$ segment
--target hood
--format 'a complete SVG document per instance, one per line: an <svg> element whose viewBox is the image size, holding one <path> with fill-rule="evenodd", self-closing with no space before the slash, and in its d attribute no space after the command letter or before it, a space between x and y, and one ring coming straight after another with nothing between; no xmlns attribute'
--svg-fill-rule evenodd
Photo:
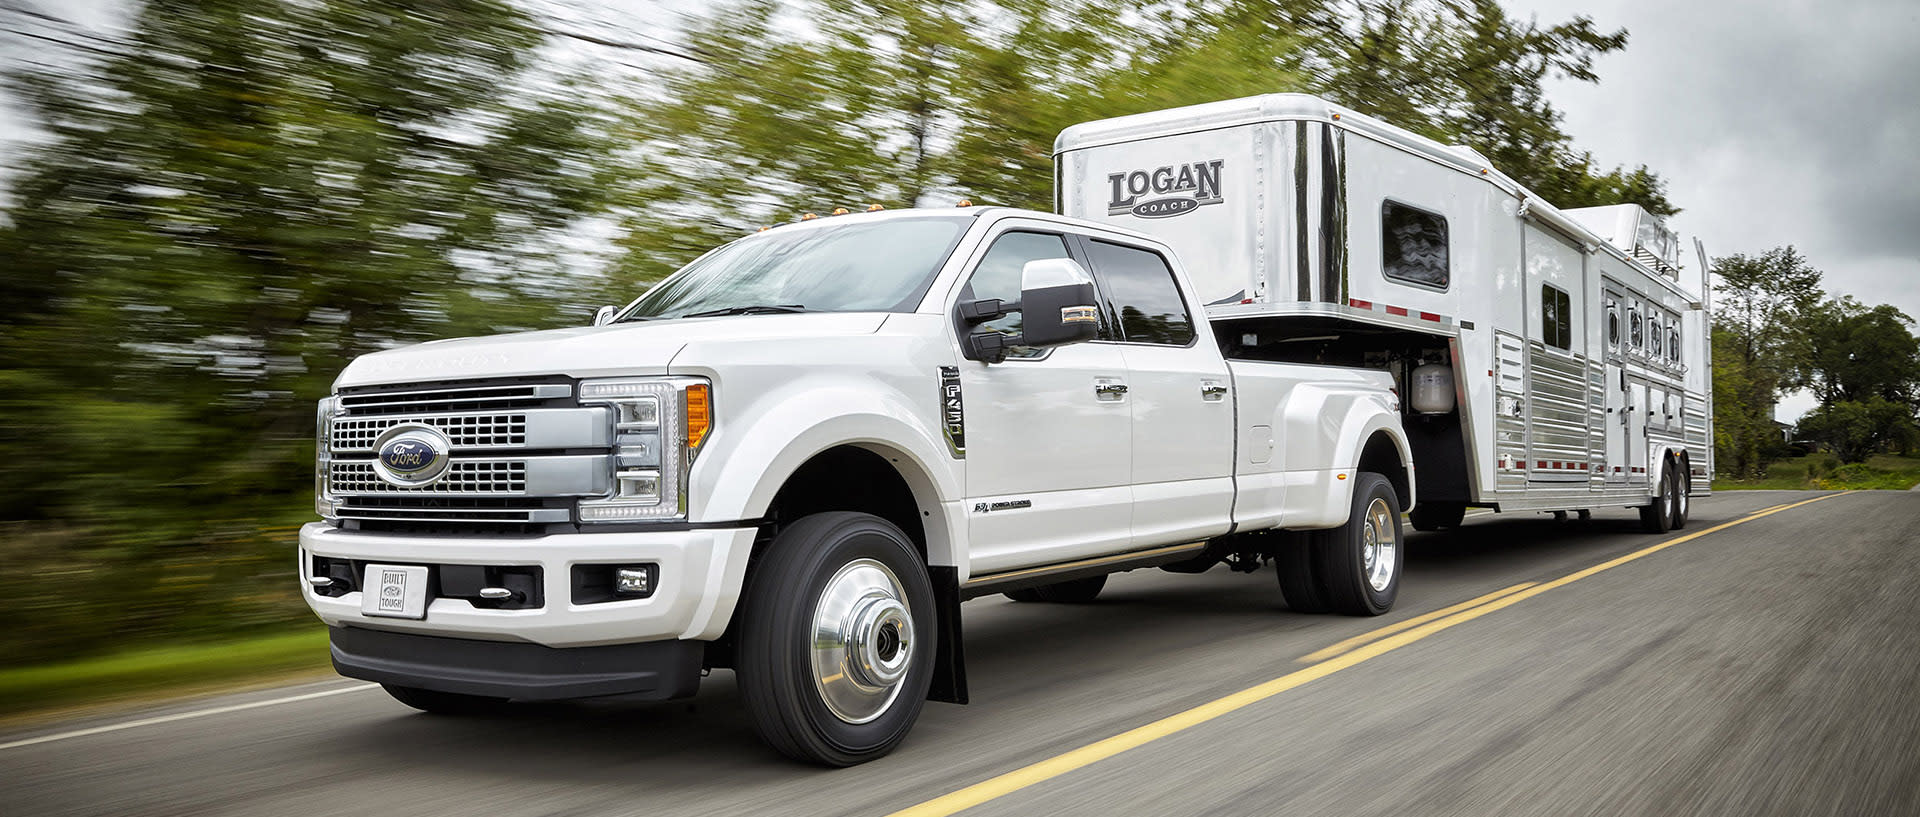
<svg viewBox="0 0 1920 817"><path fill-rule="evenodd" d="M563 374L577 378L584 377L665 374L672 359L690 342L719 340L742 341L861 335L875 333L886 319L885 313L804 313L736 316L625 323L435 341L366 355L351 362L336 380L335 387L461 379Z"/></svg>

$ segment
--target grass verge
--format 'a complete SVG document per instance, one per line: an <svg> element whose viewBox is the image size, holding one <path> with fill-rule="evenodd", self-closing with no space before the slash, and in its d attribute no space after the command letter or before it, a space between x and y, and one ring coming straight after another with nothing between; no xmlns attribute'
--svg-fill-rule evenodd
<svg viewBox="0 0 1920 817"><path fill-rule="evenodd" d="M208 688L219 684L285 676L306 671L319 672L330 667L326 628L317 625L303 630L221 643L195 644L134 650L117 654L62 663L0 670L0 719L32 712Z"/></svg>
<svg viewBox="0 0 1920 817"><path fill-rule="evenodd" d="M1767 467L1765 477L1748 480L1719 479L1713 482L1713 490L1792 489L1835 490L1908 490L1920 483L1920 458L1891 455L1875 455L1863 463L1843 464L1831 454L1821 453L1777 461Z"/></svg>

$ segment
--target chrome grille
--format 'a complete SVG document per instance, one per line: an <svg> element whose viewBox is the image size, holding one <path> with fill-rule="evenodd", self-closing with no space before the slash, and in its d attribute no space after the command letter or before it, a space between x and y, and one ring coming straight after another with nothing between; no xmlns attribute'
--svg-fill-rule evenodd
<svg viewBox="0 0 1920 817"><path fill-rule="evenodd" d="M342 390L339 399L344 416L352 417L370 415L437 413L468 411L497 411L503 409L570 404L573 388L570 383L494 383L470 381L405 387L372 387Z"/></svg>
<svg viewBox="0 0 1920 817"><path fill-rule="evenodd" d="M330 476L331 491L337 495L366 494L412 494L495 495L524 493L527 486L527 463L523 461L456 461L451 463L446 474L434 484L422 488L401 487L386 482L377 475L370 461L333 461Z"/></svg>
<svg viewBox="0 0 1920 817"><path fill-rule="evenodd" d="M389 428L404 423L417 423L434 427L444 432L456 447L475 447L479 448L520 446L526 442L527 417L525 413L507 414L412 415L363 418L343 417L332 420L331 442L334 452L371 451L377 438Z"/></svg>

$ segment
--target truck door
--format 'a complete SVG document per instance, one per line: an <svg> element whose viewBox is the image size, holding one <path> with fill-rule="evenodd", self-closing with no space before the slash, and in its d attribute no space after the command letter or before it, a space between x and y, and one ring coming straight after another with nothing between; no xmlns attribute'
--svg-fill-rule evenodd
<svg viewBox="0 0 1920 817"><path fill-rule="evenodd" d="M1135 549L1194 541L1226 533L1230 526L1234 494L1232 477L1234 412L1228 368L1218 349L1195 322L1190 292L1184 294L1166 258L1152 250L1087 238L1083 242L1114 331L1113 340L1125 357L1132 416L1132 544Z"/></svg>
<svg viewBox="0 0 1920 817"><path fill-rule="evenodd" d="M1627 442L1630 420L1627 406L1630 390L1625 367L1625 299L1618 290L1609 288L1604 291L1606 325L1604 329L1606 345L1604 378L1605 404L1605 444L1604 477L1608 483L1625 483L1630 467Z"/></svg>
<svg viewBox="0 0 1920 817"><path fill-rule="evenodd" d="M1133 458L1131 404L1124 355L1117 343L1077 343L1047 350L1018 350L998 365L961 359L957 374L962 390L971 576L1125 550L1130 540L1130 470ZM1027 261L1073 257L1062 234L1014 228L993 236L955 300L995 298L1011 302L1019 299L1022 271ZM1021 316L1016 312L982 326L1009 333L1019 331Z"/></svg>

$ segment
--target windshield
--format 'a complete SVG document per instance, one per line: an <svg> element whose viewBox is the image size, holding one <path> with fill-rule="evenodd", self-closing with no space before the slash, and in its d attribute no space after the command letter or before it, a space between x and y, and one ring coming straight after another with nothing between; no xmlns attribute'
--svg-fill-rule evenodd
<svg viewBox="0 0 1920 817"><path fill-rule="evenodd" d="M620 320L766 312L821 311L907 311L915 308L931 281L971 221L971 217L944 216L856 222L783 232L778 229L736 241L707 254L655 286L621 315Z"/></svg>

